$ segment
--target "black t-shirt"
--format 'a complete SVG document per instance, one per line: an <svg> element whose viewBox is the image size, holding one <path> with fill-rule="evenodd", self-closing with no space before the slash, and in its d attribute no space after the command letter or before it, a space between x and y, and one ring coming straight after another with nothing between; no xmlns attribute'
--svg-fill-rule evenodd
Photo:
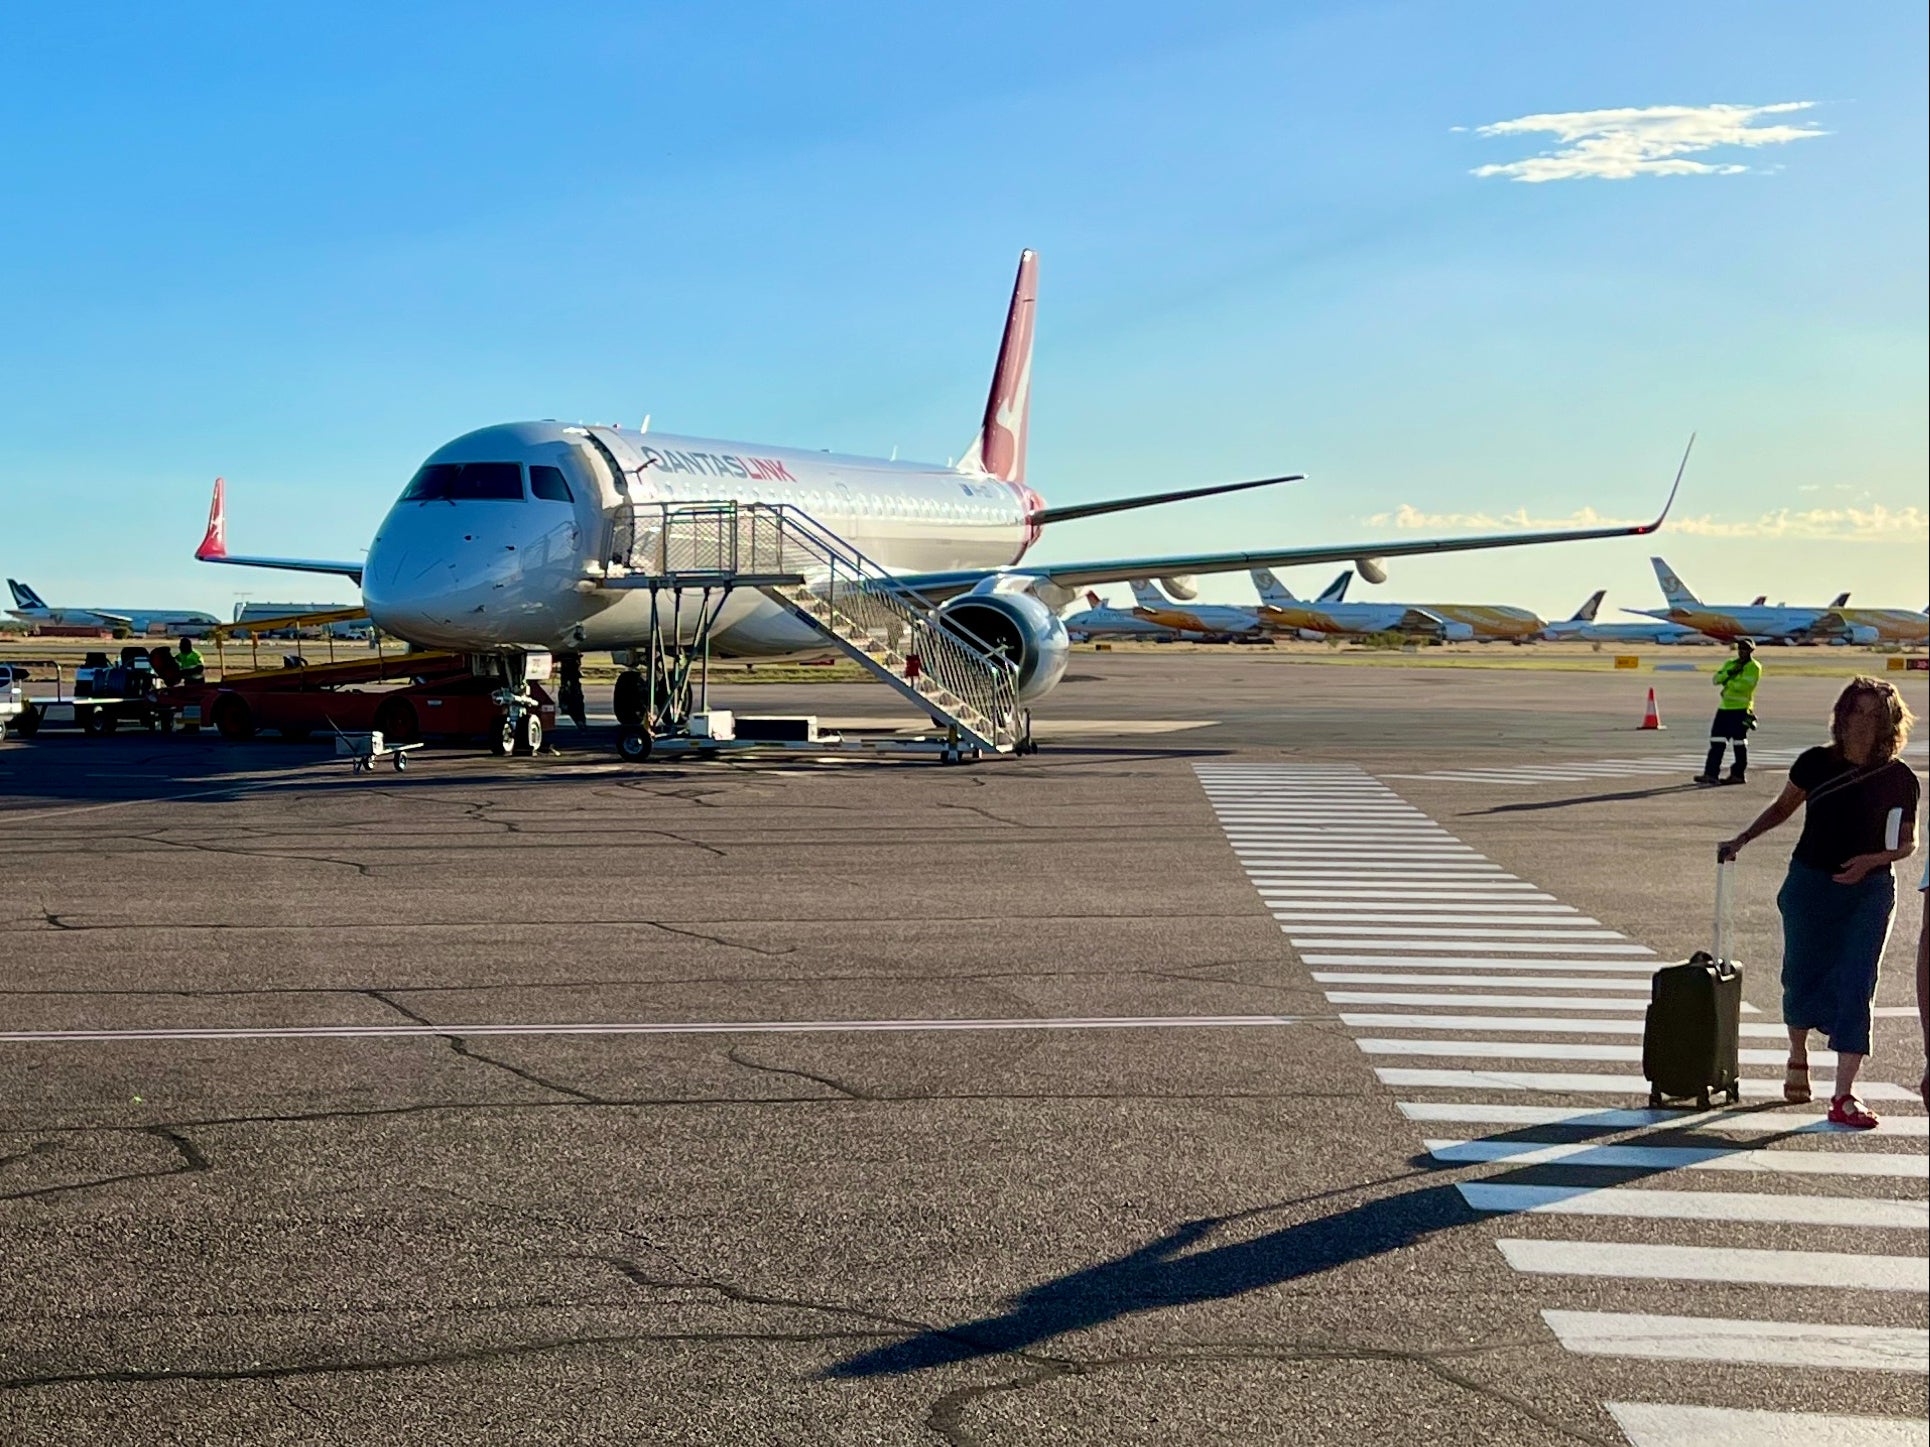
<svg viewBox="0 0 1930 1447"><path fill-rule="evenodd" d="M1788 780L1807 795L1803 828L1793 856L1797 862L1834 873L1841 871L1850 857L1897 848L1903 824L1916 819L1921 786L1913 770L1900 760L1858 769L1833 746L1809 748L1795 760Z"/></svg>

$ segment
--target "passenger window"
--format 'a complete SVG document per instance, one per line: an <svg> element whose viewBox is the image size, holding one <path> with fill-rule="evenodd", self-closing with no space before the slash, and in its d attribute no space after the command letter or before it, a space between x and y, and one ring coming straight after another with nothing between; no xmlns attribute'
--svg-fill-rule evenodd
<svg viewBox="0 0 1930 1447"><path fill-rule="evenodd" d="M400 501L426 501L447 499L451 494L451 487L461 469L458 464L428 464L421 468L405 489Z"/></svg>
<svg viewBox="0 0 1930 1447"><path fill-rule="evenodd" d="M456 500L521 500L523 496L521 465L513 462L473 462L462 464L449 496Z"/></svg>
<svg viewBox="0 0 1930 1447"><path fill-rule="evenodd" d="M538 499L572 503L573 498L562 470L552 466L531 465L529 469L531 494Z"/></svg>

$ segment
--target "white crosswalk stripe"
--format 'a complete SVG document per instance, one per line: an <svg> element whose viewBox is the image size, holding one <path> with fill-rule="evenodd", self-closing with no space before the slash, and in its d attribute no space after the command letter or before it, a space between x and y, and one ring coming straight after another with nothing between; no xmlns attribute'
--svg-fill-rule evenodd
<svg viewBox="0 0 1930 1447"><path fill-rule="evenodd" d="M1637 1219L1664 1231L1756 1223L1834 1246L1849 1232L1883 1233L1870 1252L1595 1239L1503 1238L1500 1250L1511 1267L1554 1293L1570 1282L1593 1305L1592 1282L1653 1283L1672 1311L1698 1283L1763 1294L1767 1317L1784 1310L1783 1287L1894 1294L1926 1291L1930 1131L1911 1087L1864 1080L1858 1093L1886 1111L1874 1132L1828 1126L1822 1108L1645 1109L1650 1085L1639 1074L1598 1067L1637 1064L1655 952L1491 861L1381 783L1345 766L1202 764L1197 769L1231 845L1260 898L1386 1087L1401 1093L1400 1111L1428 1132L1422 1146L1436 1167L1475 1176L1454 1184L1469 1207L1498 1219L1566 1221L1577 1238ZM1566 1349L1582 1354L1751 1363L1769 1367L1924 1371L1926 1333L1882 1325L1555 1310L1542 1315ZM1926 1443L1911 1420L1742 1412L1689 1405L1622 1403L1615 1410L1636 1447L1685 1447L1688 1442ZM1700 767L1700 753L1440 771L1414 777L1505 785L1617 782ZM1772 1018L1743 1021L1741 1097L1781 1106L1784 1029ZM1811 1050L1818 1086L1826 1087L1835 1056ZM1757 1189L1711 1190L1710 1172ZM1754 752L1765 769L1786 762L1773 749ZM1621 1098L1602 1108L1577 1102L1593 1095Z"/></svg>
<svg viewBox="0 0 1930 1447"><path fill-rule="evenodd" d="M1930 1423L1909 1419L1691 1406L1674 1404L1610 1402L1606 1404L1631 1447L1930 1447Z"/></svg>
<svg viewBox="0 0 1930 1447"><path fill-rule="evenodd" d="M1568 1351L1594 1355L1783 1366L1826 1366L1834 1369L1903 1371L1922 1374L1930 1364L1930 1333L1920 1330L1817 1323L1720 1319L1703 1317L1543 1310L1542 1316Z"/></svg>
<svg viewBox="0 0 1930 1447"><path fill-rule="evenodd" d="M1924 1259L1919 1257L1838 1252L1695 1247L1614 1242L1503 1238L1495 1243L1513 1269L1527 1273L1597 1277L1807 1286L1835 1289L1917 1292L1924 1288Z"/></svg>
<svg viewBox="0 0 1930 1447"><path fill-rule="evenodd" d="M1593 779L1635 779L1699 774L1707 755L1698 749L1675 751L1646 758L1626 758L1447 769L1409 773L1386 773L1380 778L1398 780L1434 780L1522 785L1546 782L1569 782ZM1788 768L1803 750L1797 748L1752 746L1749 759L1754 770ZM1912 741L1904 747L1903 757L1920 763L1927 753L1923 741Z"/></svg>

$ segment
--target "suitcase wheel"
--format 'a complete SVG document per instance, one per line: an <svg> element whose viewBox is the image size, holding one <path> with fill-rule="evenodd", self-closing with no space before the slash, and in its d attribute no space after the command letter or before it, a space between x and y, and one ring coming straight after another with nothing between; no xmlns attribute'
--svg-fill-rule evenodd
<svg viewBox="0 0 1930 1447"><path fill-rule="evenodd" d="M1734 1104L1739 1103L1740 1097L1740 1085L1738 1081L1731 1083L1727 1089L1726 1096L1729 1103Z"/></svg>
<svg viewBox="0 0 1930 1447"><path fill-rule="evenodd" d="M1652 1088L1649 1098L1649 1108L1653 1109L1660 1108L1663 1102L1663 1099L1659 1088Z"/></svg>
<svg viewBox="0 0 1930 1447"><path fill-rule="evenodd" d="M1702 1110L1708 1110L1711 1105L1711 1094L1706 1088L1698 1094L1698 1108Z"/></svg>

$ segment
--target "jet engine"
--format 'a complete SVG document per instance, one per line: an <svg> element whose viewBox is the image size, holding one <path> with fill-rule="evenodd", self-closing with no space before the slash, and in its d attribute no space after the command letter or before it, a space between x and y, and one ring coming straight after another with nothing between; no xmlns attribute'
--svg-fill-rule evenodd
<svg viewBox="0 0 1930 1447"><path fill-rule="evenodd" d="M1377 585L1386 582L1388 575L1382 559L1367 557L1356 559L1355 568L1360 577L1368 583Z"/></svg>
<svg viewBox="0 0 1930 1447"><path fill-rule="evenodd" d="M1069 662L1069 639L1062 621L1045 604L1027 592L988 591L968 593L951 600L937 609L940 620L952 624L992 650L1002 650L1017 666L1017 695L1022 701L1037 698L1057 686Z"/></svg>
<svg viewBox="0 0 1930 1447"><path fill-rule="evenodd" d="M1465 642L1473 640L1475 633L1472 625L1462 622L1446 621L1441 624L1440 636L1444 642Z"/></svg>
<svg viewBox="0 0 1930 1447"><path fill-rule="evenodd" d="M1845 641L1851 645L1864 646L1874 645L1881 640L1877 629L1867 625L1850 624L1845 626L1842 635Z"/></svg>
<svg viewBox="0 0 1930 1447"><path fill-rule="evenodd" d="M1159 581L1169 596L1178 601L1191 601L1197 599L1199 595L1196 579L1190 575L1177 575L1168 577L1161 577Z"/></svg>

